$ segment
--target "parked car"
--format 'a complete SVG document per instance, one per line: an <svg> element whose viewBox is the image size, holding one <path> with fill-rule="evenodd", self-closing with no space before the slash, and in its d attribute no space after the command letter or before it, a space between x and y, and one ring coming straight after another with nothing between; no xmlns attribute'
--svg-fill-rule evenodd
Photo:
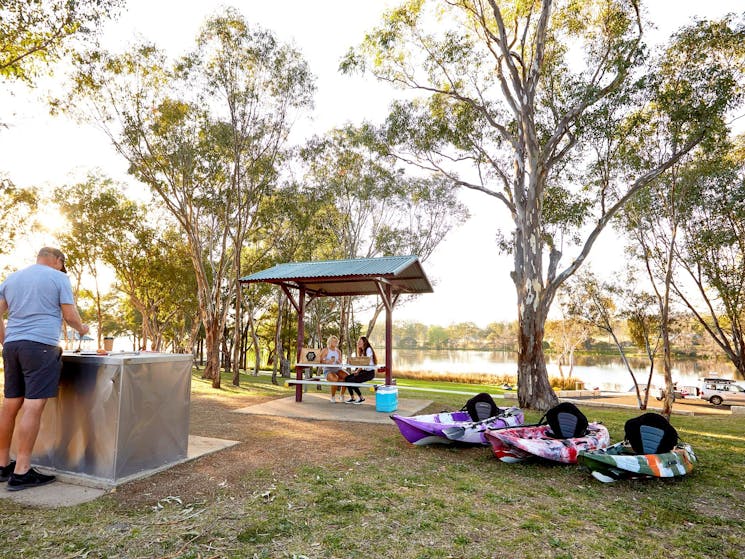
<svg viewBox="0 0 745 559"><path fill-rule="evenodd" d="M674 387L673 400L685 398L690 396L690 392L686 389ZM656 398L660 402L665 396L666 392L664 388L659 388Z"/></svg>
<svg viewBox="0 0 745 559"><path fill-rule="evenodd" d="M718 406L723 404L740 405L745 405L745 387L735 383L718 383L706 383L701 391L700 397L712 404Z"/></svg>

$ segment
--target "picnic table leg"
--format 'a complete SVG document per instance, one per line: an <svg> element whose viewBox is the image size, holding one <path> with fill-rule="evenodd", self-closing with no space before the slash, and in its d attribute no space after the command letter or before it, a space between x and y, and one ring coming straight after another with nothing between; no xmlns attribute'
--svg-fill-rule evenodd
<svg viewBox="0 0 745 559"><path fill-rule="evenodd" d="M302 401L303 384L296 384L295 387L296 392L295 399L297 403ZM296 380L303 380L303 367L296 367Z"/></svg>

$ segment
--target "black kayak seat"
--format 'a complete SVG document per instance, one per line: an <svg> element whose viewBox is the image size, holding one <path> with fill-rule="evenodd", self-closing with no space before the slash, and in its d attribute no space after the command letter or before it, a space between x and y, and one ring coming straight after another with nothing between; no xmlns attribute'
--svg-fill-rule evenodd
<svg viewBox="0 0 745 559"><path fill-rule="evenodd" d="M626 439L637 454L659 454L669 452L674 448L678 441L678 433L665 417L657 413L649 412L627 421L625 425L625 431Z"/></svg>
<svg viewBox="0 0 745 559"><path fill-rule="evenodd" d="M550 429L549 436L561 439L581 437L587 434L588 421L586 417L573 403L567 402L563 402L547 411L544 417Z"/></svg>
<svg viewBox="0 0 745 559"><path fill-rule="evenodd" d="M479 393L468 400L462 409L467 411L473 422L474 421L482 421L491 417L498 415L501 411L496 404L490 394L486 393Z"/></svg>

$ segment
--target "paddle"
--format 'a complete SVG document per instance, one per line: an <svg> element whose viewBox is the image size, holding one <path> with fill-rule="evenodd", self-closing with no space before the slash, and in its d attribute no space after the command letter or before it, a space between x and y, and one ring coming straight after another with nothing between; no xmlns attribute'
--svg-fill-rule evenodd
<svg viewBox="0 0 745 559"><path fill-rule="evenodd" d="M463 437L467 429L471 429L479 425L485 424L492 421L496 418L505 417L509 417L515 415L514 408L510 408L506 410L500 410L500 414L495 416L490 417L483 420L466 423L462 426L453 426L442 429L442 433L449 439L457 440Z"/></svg>

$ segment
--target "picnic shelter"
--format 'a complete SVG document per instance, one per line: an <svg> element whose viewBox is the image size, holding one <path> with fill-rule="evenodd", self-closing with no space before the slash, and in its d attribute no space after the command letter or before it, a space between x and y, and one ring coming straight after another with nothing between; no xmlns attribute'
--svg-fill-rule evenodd
<svg viewBox="0 0 745 559"><path fill-rule="evenodd" d="M287 263L281 264L238 279L243 284L262 282L279 285L297 312L298 319L297 338L297 362L299 362L304 340L304 319L306 306L318 297L379 295L385 307L385 384L390 385L392 381L393 366L392 357L392 312L401 294L430 293L434 291L416 255L322 261ZM302 385L296 384L296 401L302 401ZM302 367L296 367L296 380L302 380Z"/></svg>

